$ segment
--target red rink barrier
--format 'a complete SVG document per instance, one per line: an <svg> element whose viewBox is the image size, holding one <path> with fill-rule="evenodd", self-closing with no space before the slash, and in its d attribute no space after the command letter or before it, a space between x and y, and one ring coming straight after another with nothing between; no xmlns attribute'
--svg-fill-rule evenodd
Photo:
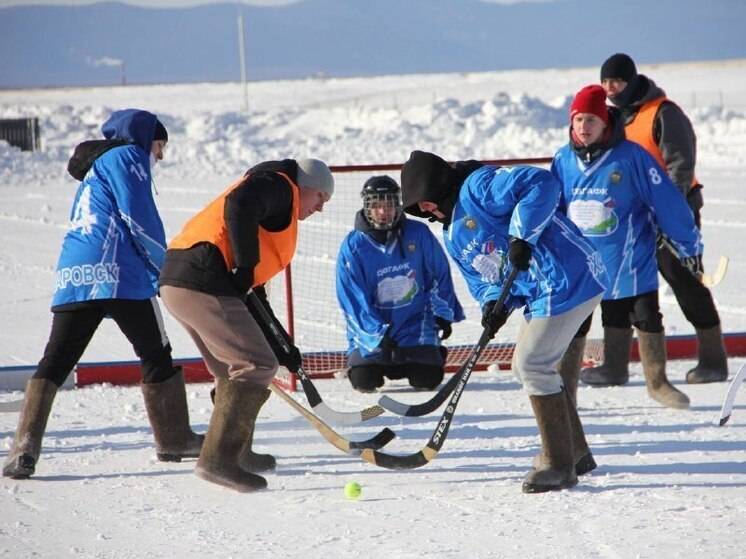
<svg viewBox="0 0 746 559"><path fill-rule="evenodd" d="M129 385L138 384L141 379L139 361L124 362L80 363L76 369L76 386L105 383L116 385ZM332 355L331 363L329 352L323 355L325 370L320 371L316 363L318 357L314 354L304 354L304 367L311 377L316 379L329 378L334 375L333 370L342 370L345 365L345 357L343 351ZM697 355L697 342L694 334L666 337L668 359L694 359ZM212 382L213 378L206 368L201 358L190 358L186 359L176 359L174 363L183 367L186 382ZM728 357L746 357L746 332L724 334ZM512 356L512 346L506 351L505 344L500 344L500 368L509 368L509 363ZM451 355L469 351L472 346L453 346L449 348ZM636 338L632 344L631 357L633 361L639 361L639 353ZM447 372L455 372L461 364L448 362ZM291 381L279 383L292 391L295 383Z"/></svg>

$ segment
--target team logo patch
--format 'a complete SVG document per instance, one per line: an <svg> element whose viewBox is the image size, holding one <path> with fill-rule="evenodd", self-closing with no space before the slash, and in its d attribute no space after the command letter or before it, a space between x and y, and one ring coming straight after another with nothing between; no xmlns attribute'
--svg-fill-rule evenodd
<svg viewBox="0 0 746 559"><path fill-rule="evenodd" d="M416 244L412 241L413 242L409 242L407 246L407 249L409 253L414 253L416 250Z"/></svg>
<svg viewBox="0 0 746 559"><path fill-rule="evenodd" d="M622 173L619 171L614 170L610 175L610 180L612 184L618 184L621 182L622 178Z"/></svg>
<svg viewBox="0 0 746 559"><path fill-rule="evenodd" d="M477 228L477 224L475 220L474 219L470 217L466 217L464 222L464 226L469 230L473 230Z"/></svg>

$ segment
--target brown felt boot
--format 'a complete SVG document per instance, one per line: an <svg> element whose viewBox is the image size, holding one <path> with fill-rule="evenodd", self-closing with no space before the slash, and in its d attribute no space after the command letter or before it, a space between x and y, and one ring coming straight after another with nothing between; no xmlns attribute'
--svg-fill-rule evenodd
<svg viewBox="0 0 746 559"><path fill-rule="evenodd" d="M267 389L245 382L219 379L216 386L215 405L204 444L195 469L195 474L202 479L241 492L249 492L266 488L267 481L262 477L244 470L239 464L239 458L244 452L255 423L259 410L267 398Z"/></svg>
<svg viewBox="0 0 746 559"><path fill-rule="evenodd" d="M570 421L568 410L568 398L563 391L556 394L545 396L529 396L536 419L542 443L541 467L531 470L524 479L522 489L524 493L537 493L563 489L571 487L578 483L573 456L573 445Z"/></svg>
<svg viewBox="0 0 746 559"><path fill-rule="evenodd" d="M180 462L184 458L198 458L205 437L192 431L189 422L189 416L183 372L181 367L176 367L174 376L163 382L142 384L141 387L148 416L154 435L158 460L165 462Z"/></svg>
<svg viewBox="0 0 746 559"><path fill-rule="evenodd" d="M239 466L247 472L258 473L274 470L276 467L276 461L275 457L269 454L265 454L255 453L252 448L253 444L253 438L255 427L255 421L248 435L247 440L238 460ZM260 408L265 404L271 393L270 390L267 389L263 398L259 405Z"/></svg>
<svg viewBox="0 0 746 559"><path fill-rule="evenodd" d="M698 342L698 362L697 366L688 371L686 377L687 383L692 384L719 382L726 381L728 377L728 371L727 356L720 324L708 329L697 329L696 331Z"/></svg>
<svg viewBox="0 0 746 559"><path fill-rule="evenodd" d="M640 355L649 396L664 406L679 409L687 409L691 403L688 396L671 385L666 374L666 349L664 332L654 333L644 332L637 330L639 345Z"/></svg>
<svg viewBox="0 0 746 559"><path fill-rule="evenodd" d="M3 469L3 476L15 479L26 479L35 473L35 467L40 455L43 437L53 402L58 389L54 383L46 379L36 379L32 378L26 384L25 395L13 444Z"/></svg>
<svg viewBox="0 0 746 559"><path fill-rule="evenodd" d="M575 467L575 472L577 476L587 474L596 468L597 464L589 447L584 432L583 427L576 409L570 398L569 393L565 392L567 400L568 411L573 444L573 455ZM534 457L533 464L533 469L538 469L546 465L542 461L545 455L541 453Z"/></svg>
<svg viewBox="0 0 746 559"><path fill-rule="evenodd" d="M600 366L583 369L580 375L581 382L590 386L601 387L624 385L629 381L629 365L632 336L632 328L625 328L605 327L603 340L604 354L604 363Z"/></svg>
<svg viewBox="0 0 746 559"><path fill-rule="evenodd" d="M558 366L558 372L562 379L565 390L575 408L577 405L577 392L578 382L584 354L586 338L573 338L573 339L564 354Z"/></svg>

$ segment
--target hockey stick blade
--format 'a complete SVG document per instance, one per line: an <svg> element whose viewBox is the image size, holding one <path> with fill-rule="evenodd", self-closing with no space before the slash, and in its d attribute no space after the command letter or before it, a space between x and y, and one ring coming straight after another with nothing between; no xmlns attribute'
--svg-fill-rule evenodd
<svg viewBox="0 0 746 559"><path fill-rule="evenodd" d="M4 402L0 402L0 413L11 412L15 412L20 411L23 403L23 399L18 400Z"/></svg>
<svg viewBox="0 0 746 559"><path fill-rule="evenodd" d="M343 452L353 455L359 455L362 451L369 450L378 450L395 438L395 433L386 427L373 437L360 441L352 441L339 434L318 417L299 404L281 389L273 384L270 384L271 391L281 398L301 415L329 442L334 446Z"/></svg>
<svg viewBox="0 0 746 559"><path fill-rule="evenodd" d="M451 398L427 444L419 451L409 455L394 455L376 450L364 450L361 454L361 458L367 462L383 468L397 470L418 468L427 464L437 456L447 437L459 401L474 368L482 352L492 337L485 327L477 344L459 374ZM501 312L512 285L518 273L514 267L504 284L499 298L493 309L493 313Z"/></svg>
<svg viewBox="0 0 746 559"><path fill-rule="evenodd" d="M481 354L483 348L490 338L485 330L482 335L479 343L467 362L462 372L454 377L457 381L450 400L429 440L421 450L413 454L407 455L394 455L374 450L365 450L360 454L363 460L377 466L388 469L414 469L425 465L435 458L444 443L453 420L457 405L473 369Z"/></svg>
<svg viewBox="0 0 746 559"><path fill-rule="evenodd" d="M318 391L308 375L301 365L296 372L313 412L327 422L339 425L355 425L381 415L385 411L382 407L375 405L356 412L345 412L334 410L324 403ZM277 322L269 313L255 292L251 290L247 295L247 300L252 306L270 330L283 351L289 354L291 341L280 328Z"/></svg>
<svg viewBox="0 0 746 559"><path fill-rule="evenodd" d="M440 407L447 399L451 394L458 383L459 378L463 371L463 366L457 372L452 375L451 379L439 389L433 397L429 400L420 404L415 404L409 405L393 399L386 395L382 396L378 401L378 405L384 409L400 416L415 417L427 415Z"/></svg>
<svg viewBox="0 0 746 559"><path fill-rule="evenodd" d="M356 425L374 418L384 413L385 410L379 405L374 405L355 412L348 412L338 411L331 408L323 401L315 386L302 367L296 372L300 381L309 403L314 413L327 422L345 426Z"/></svg>
<svg viewBox="0 0 746 559"><path fill-rule="evenodd" d="M716 270L713 274L703 274L700 279L703 285L708 288L713 288L722 282L727 272L729 263L729 258L725 256L720 256Z"/></svg>
<svg viewBox="0 0 746 559"><path fill-rule="evenodd" d="M721 410L719 421L719 425L722 426L726 424L730 418L735 400L735 398L739 388L746 378L746 363L739 370L733 379L727 391Z"/></svg>

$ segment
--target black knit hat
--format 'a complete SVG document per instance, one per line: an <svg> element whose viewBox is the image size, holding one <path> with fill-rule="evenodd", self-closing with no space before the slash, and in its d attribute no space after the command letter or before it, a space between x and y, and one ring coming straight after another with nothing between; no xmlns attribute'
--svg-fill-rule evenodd
<svg viewBox="0 0 746 559"><path fill-rule="evenodd" d="M600 76L601 81L608 79L620 79L626 82L630 82L637 74L636 66L632 58L625 54L621 53L616 53L607 59L601 67Z"/></svg>
<svg viewBox="0 0 746 559"><path fill-rule="evenodd" d="M153 141L162 140L168 142L168 133L165 127L160 120L156 120L155 130L154 135Z"/></svg>

